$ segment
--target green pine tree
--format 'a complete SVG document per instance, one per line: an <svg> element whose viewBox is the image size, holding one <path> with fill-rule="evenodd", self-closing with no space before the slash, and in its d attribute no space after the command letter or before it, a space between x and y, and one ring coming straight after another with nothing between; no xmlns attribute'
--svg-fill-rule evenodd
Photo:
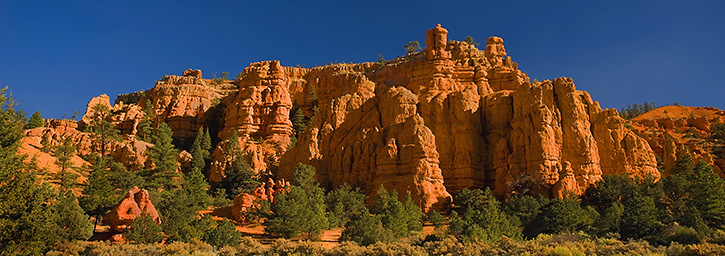
<svg viewBox="0 0 725 256"><path fill-rule="evenodd" d="M205 241L214 246L220 248L226 246L235 246L240 244L242 239L242 234L237 231L235 225L230 221L224 218L221 223L216 227L209 230L206 237Z"/></svg>
<svg viewBox="0 0 725 256"><path fill-rule="evenodd" d="M153 217L145 213L140 216L134 219L129 228L124 232L124 236L132 243L148 244L155 243L159 243L163 238L163 234L161 226L154 222Z"/></svg>
<svg viewBox="0 0 725 256"><path fill-rule="evenodd" d="M107 177L107 172L105 168L105 164L103 158L97 156L91 167L90 175L84 183L84 187L78 200L81 207L89 216L95 216L95 220L94 225L97 225L99 218L109 212L118 202L117 198L115 194L114 187Z"/></svg>
<svg viewBox="0 0 725 256"><path fill-rule="evenodd" d="M112 145L111 143L115 141L120 142L121 138L119 132L113 124L106 120L111 113L108 107L101 104L96 104L92 109L93 116L92 116L90 125L88 128L89 132L93 134L95 148L100 153L102 157L105 157L110 150Z"/></svg>
<svg viewBox="0 0 725 256"><path fill-rule="evenodd" d="M497 241L503 236L515 238L521 237L521 231L512 217L501 210L500 204L488 187L484 190L476 189L472 190L464 189L459 192L454 198L454 204L457 205L456 212L460 214L457 218L455 215L450 218L449 232L459 237L464 241Z"/></svg>
<svg viewBox="0 0 725 256"><path fill-rule="evenodd" d="M59 181L62 192L74 188L76 185L76 178L79 176L76 174L71 172L72 164L71 160L75 153L75 146L72 141L71 137L66 137L61 141L60 145L56 146L52 156L56 157L55 163L60 169L56 176Z"/></svg>
<svg viewBox="0 0 725 256"><path fill-rule="evenodd" d="M328 221L325 209L325 200L324 192L314 180L308 176L314 177L314 168L301 164L293 171L296 174L308 175L306 177L296 176L295 179L299 185L292 185L288 194L279 194L275 197L274 202L271 206L271 213L264 223L266 231L274 235L289 238L296 236L302 233L307 240L311 239L317 236L321 230L328 227ZM312 173L308 172L312 169Z"/></svg>
<svg viewBox="0 0 725 256"><path fill-rule="evenodd" d="M178 183L177 179L179 176L177 172L178 163L177 158L178 150L174 147L172 138L173 132L167 123L161 123L155 131L153 136L154 142L154 146L147 152L155 164L155 168L152 172L149 178L152 186L157 187L162 187L167 190L178 188Z"/></svg>
<svg viewBox="0 0 725 256"><path fill-rule="evenodd" d="M42 116L39 111L35 111L32 115L25 127L25 129L31 129L44 126L43 125L43 120Z"/></svg>
<svg viewBox="0 0 725 256"><path fill-rule="evenodd" d="M137 135L139 135L141 139L145 141L150 141L153 129L153 123L154 117L153 104L150 99L146 99L143 110L144 114L141 120L137 126Z"/></svg>
<svg viewBox="0 0 725 256"><path fill-rule="evenodd" d="M22 112L15 109L15 102L6 93L7 88L0 89L0 255L38 255L43 253L52 245L63 238L59 236L60 228L55 221L58 217L54 210L56 201L54 191L46 184L41 184L37 179L37 172L24 162L25 156L17 154L21 141L25 124Z"/></svg>
<svg viewBox="0 0 725 256"><path fill-rule="evenodd" d="M68 241L77 240L87 240L94 234L94 225L89 220L88 215L85 214L83 210L76 201L76 198L71 191L67 191L59 196L59 202L53 205L53 208L56 216L55 223L59 227L58 234L62 240Z"/></svg>

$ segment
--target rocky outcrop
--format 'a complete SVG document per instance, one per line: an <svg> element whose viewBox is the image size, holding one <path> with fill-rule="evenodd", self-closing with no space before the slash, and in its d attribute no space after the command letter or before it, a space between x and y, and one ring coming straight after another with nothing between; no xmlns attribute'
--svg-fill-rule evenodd
<svg viewBox="0 0 725 256"><path fill-rule="evenodd" d="M231 208L232 215L234 219L241 222L246 220L245 214L254 208L259 209L259 200L269 201L271 203L275 203L274 198L282 193L288 193L290 184L283 179L281 179L276 182L271 178L266 182L262 182L250 193L242 193L235 197L233 201L233 205Z"/></svg>
<svg viewBox="0 0 725 256"><path fill-rule="evenodd" d="M696 163L701 160L711 165L719 175L725 176L725 156L722 152L725 147L725 143L714 135L713 128L725 123L725 111L712 107L665 106L650 111L632 119L630 123L632 130L647 141L660 161L660 165L665 175L670 175L678 158L685 154L689 154L691 158Z"/></svg>
<svg viewBox="0 0 725 256"><path fill-rule="evenodd" d="M154 206L147 196L149 196L148 191L135 187L129 190L127 195L118 206L113 209L110 213L103 217L103 222L111 227L111 229L121 233L130 226L134 219L144 214L148 214L157 224L161 225L161 220Z"/></svg>
<svg viewBox="0 0 725 256"><path fill-rule="evenodd" d="M440 208L451 200L450 194L467 187L480 188L490 186L501 198L516 192L560 197L570 193L578 194L606 174L623 174L639 177L651 176L658 178L656 158L648 142L630 130L614 110L602 110L587 92L577 91L571 78L560 78L532 83L508 54L500 37L490 37L483 51L466 42L448 41L448 30L439 25L426 32L426 49L387 62L352 64L333 64L316 68L284 67L277 61L256 62L247 67L235 81L203 79L199 70L187 70L180 76L166 76L147 92L119 97L125 104L115 103L111 120L127 134L134 135L147 99L153 104L154 122L168 122L174 131L174 137L182 146L202 127L209 128L216 143L208 173L212 182L224 178L224 168L230 160L230 152L226 152L229 138L236 132L243 155L260 177L292 178L292 170L300 162L317 167L316 179L324 186L331 188L343 183L360 187L370 195L381 185L389 190L396 189L403 198L409 192L423 209ZM304 112L307 128L299 133L294 131L289 115L293 106ZM240 198L240 205L249 205L252 194ZM706 127L704 120L692 120L694 127Z"/></svg>

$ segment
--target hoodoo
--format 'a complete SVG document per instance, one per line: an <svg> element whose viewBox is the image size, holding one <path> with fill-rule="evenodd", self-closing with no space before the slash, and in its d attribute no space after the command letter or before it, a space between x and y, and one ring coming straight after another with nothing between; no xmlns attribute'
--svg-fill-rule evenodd
<svg viewBox="0 0 725 256"><path fill-rule="evenodd" d="M426 32L426 49L388 61L354 64L333 64L313 68L285 67L278 61L254 62L235 79L203 79L199 70L188 70L181 76L165 76L150 90L118 96L110 118L127 136L134 136L148 101L152 106L153 122L168 122L178 143L188 143L200 128L208 128L216 145L207 171L211 181L219 181L225 176L224 167L230 159L226 153L228 140L235 131L238 136L239 145L253 170L265 178L292 180L292 169L300 163L312 165L317 169L316 178L323 186L332 187L345 183L361 188L370 195L380 186L398 191L401 197L409 193L423 209L439 208L449 202L452 194L466 187L479 188L489 186L500 197L521 193L560 197L570 193L580 193L606 174L625 174L630 176L659 178L655 156L647 141L625 127L625 121L613 110L604 110L585 92L576 90L572 79L564 77L533 83L508 54L500 37L489 37L483 51L468 43L448 40L446 29L439 25ZM297 131L289 116L303 112L306 129Z"/></svg>

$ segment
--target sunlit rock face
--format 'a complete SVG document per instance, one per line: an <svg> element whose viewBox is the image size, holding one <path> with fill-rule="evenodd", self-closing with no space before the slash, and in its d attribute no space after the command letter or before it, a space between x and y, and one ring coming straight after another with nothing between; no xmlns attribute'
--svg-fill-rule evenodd
<svg viewBox="0 0 725 256"><path fill-rule="evenodd" d="M200 71L189 70L181 76L166 76L152 89L137 97L125 96L127 102L114 104L116 122L125 133L134 134L147 98L153 105L155 122L170 122L176 140L189 141L202 126L210 129L215 145L207 172L212 181L221 181L230 158L227 151L228 139L236 132L240 146L252 169L262 176L291 180L294 167L301 162L317 168L316 178L321 185L332 188L345 183L360 187L371 196L381 185L390 190L396 189L402 198L409 192L416 203L426 210L439 208L450 202L452 194L466 187L476 188L491 187L498 196L505 197L514 193L522 193L561 197L567 194L579 194L607 173L659 178L655 156L648 143L627 128L614 110L604 110L585 92L576 90L571 78L559 78L532 83L507 53L500 37L489 37L483 51L466 42L448 41L446 29L439 25L426 32L426 49L389 61L376 63L334 64L313 68L285 67L278 61L253 62L234 80L203 80ZM305 112L308 127L297 135L289 117L294 106Z"/></svg>

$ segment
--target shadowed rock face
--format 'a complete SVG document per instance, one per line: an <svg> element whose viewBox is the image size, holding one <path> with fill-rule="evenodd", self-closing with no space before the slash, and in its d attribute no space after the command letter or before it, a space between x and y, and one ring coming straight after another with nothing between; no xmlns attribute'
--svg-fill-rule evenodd
<svg viewBox="0 0 725 256"><path fill-rule="evenodd" d="M577 91L571 78L560 78L532 83L507 54L501 38L489 37L484 52L465 42L448 41L447 30L439 25L427 32L426 47L422 52L407 55L385 63L335 64L312 68L283 67L278 61L253 62L236 81L215 82L201 77L201 72L188 71L182 76L166 76L140 98L141 105L148 97L154 104L156 122L170 122L176 139L191 139L199 127L209 127L218 142L215 148L209 174L210 180L219 181L224 175L224 167L229 160L225 151L228 139L235 130L242 149L252 168L259 173L289 180L298 161L317 168L317 180L324 186L333 187L345 183L363 188L370 195L382 184L388 190L396 189L403 198L409 192L423 209L438 208L450 201L450 195L466 187L491 187L501 197L515 192L554 196L580 192L606 174L622 174L659 177L655 156L646 141L624 127L624 122L614 110L604 110L585 92ZM297 142L291 147L291 137L295 136L289 114L294 105L304 111L309 122L305 131L297 135ZM138 103L126 103L126 118Z"/></svg>

